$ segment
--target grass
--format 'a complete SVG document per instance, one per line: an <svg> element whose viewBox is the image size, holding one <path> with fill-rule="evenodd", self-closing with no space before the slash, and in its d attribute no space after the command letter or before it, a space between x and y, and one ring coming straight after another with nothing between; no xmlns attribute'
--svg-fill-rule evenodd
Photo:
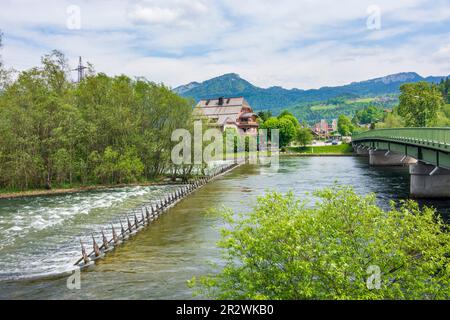
<svg viewBox="0 0 450 320"><path fill-rule="evenodd" d="M287 148L288 152L293 153L308 155L348 155L352 154L353 150L351 145L347 144L340 144L342 145L330 146L321 146L299 147L291 147Z"/></svg>
<svg viewBox="0 0 450 320"><path fill-rule="evenodd" d="M349 104L354 103L369 103L374 102L377 100L374 98L360 98L352 100L348 100L345 102Z"/></svg>
<svg viewBox="0 0 450 320"><path fill-rule="evenodd" d="M310 108L311 111L321 111L330 110L334 110L340 107L337 105L315 105Z"/></svg>

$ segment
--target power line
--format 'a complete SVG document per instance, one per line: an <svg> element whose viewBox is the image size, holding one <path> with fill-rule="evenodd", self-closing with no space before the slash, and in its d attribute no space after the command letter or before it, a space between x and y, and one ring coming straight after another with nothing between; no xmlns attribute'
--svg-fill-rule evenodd
<svg viewBox="0 0 450 320"><path fill-rule="evenodd" d="M77 71L78 73L78 83L80 83L83 79L85 75L85 69L87 69L87 67L85 66L83 66L82 59L81 55L79 58L79 64L77 68L72 70L73 71Z"/></svg>

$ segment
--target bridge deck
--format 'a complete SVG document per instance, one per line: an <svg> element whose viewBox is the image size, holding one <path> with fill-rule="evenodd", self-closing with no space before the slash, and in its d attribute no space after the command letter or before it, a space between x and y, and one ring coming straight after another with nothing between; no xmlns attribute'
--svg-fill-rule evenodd
<svg viewBox="0 0 450 320"><path fill-rule="evenodd" d="M450 170L450 128L393 128L391 129L380 129L367 131L356 135L352 138L354 143L363 145L381 150L388 150L410 156L424 162Z"/></svg>

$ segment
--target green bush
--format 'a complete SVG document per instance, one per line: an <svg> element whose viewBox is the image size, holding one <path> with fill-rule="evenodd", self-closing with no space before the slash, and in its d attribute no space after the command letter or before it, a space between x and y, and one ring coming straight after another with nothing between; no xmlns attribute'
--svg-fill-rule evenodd
<svg viewBox="0 0 450 320"><path fill-rule="evenodd" d="M229 225L222 230L222 239L218 245L224 250L225 266L219 273L190 280L190 286L196 288L196 293L219 299L450 299L450 240L449 227L429 208L420 209L416 202L408 201L386 211L377 206L375 195L359 196L350 187L334 187L315 193L319 200L313 207L298 199L291 193L286 194L272 193L258 199L257 205L250 213L237 215L229 210L223 210L222 214ZM375 270L381 271L378 283Z"/></svg>

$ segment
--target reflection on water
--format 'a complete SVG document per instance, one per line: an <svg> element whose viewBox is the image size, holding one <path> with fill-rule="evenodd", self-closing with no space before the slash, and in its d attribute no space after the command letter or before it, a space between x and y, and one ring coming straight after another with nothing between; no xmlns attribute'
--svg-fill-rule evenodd
<svg viewBox="0 0 450 320"><path fill-rule="evenodd" d="M309 192L338 183L354 186L356 191L363 194L375 191L380 205L388 207L389 201L408 197L409 177L407 168L370 168L364 158L341 157L299 158L281 158L279 172L274 172L271 168L247 165L242 167L202 188L180 203L154 224L101 261L92 269L82 274L81 291L71 291L66 288L67 275L61 275L79 254L77 237L101 228L120 214L158 196L166 190L153 187L128 188L55 197L46 197L15 200L0 200L0 275L2 279L26 275L28 269L37 269L39 274L60 274L56 276L31 280L21 279L0 281L0 298L83 299L192 299L192 291L185 285L187 280L214 270L212 263L220 264L220 253L215 246L218 236L217 226L220 222L219 217L209 213L209 209L225 206L241 211L249 210L255 202L257 196L273 190L284 192L291 190L300 197L310 197ZM427 203L436 206L446 217L449 201Z"/></svg>

